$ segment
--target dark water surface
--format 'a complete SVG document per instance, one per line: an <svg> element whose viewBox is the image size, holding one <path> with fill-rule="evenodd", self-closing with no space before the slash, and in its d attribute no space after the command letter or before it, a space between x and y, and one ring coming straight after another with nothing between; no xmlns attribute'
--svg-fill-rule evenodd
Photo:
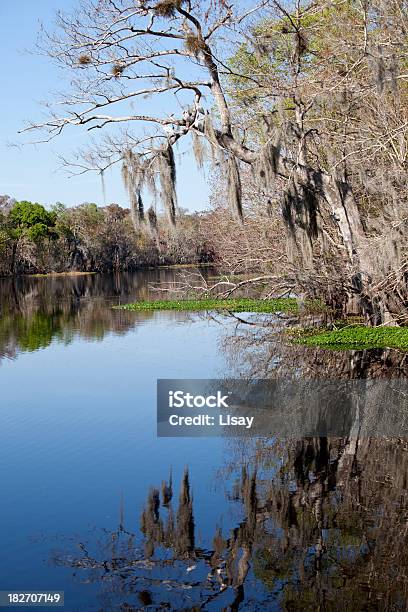
<svg viewBox="0 0 408 612"><path fill-rule="evenodd" d="M163 269L130 275L33 278L0 281L0 374L1 398L0 461L1 494L0 519L1 543L0 590L64 590L66 610L336 610L405 610L407 602L408 540L408 442L402 439L362 439L241 440L188 438L160 439L156 437L156 378L217 378L225 376L320 376L330 371L340 378L383 378L408 375L405 355L391 351L360 351L336 353L288 346L276 332L283 325L281 318L240 316L169 313L135 313L111 310L112 305L150 297L152 285L177 281L177 272Z"/></svg>

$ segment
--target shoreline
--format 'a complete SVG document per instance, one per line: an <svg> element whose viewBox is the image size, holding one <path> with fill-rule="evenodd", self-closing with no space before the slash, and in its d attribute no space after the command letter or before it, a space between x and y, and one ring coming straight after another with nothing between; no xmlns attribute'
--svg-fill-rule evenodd
<svg viewBox="0 0 408 612"><path fill-rule="evenodd" d="M212 267L216 268L216 264L211 262L205 262L203 263L177 264L166 264L154 266L142 266L126 270L97 271L72 271L58 272L36 273L11 274L9 275L0 275L0 280L4 279L19 278L43 278L48 277L71 276L114 274L133 273L142 271L164 269L193 269L208 268Z"/></svg>

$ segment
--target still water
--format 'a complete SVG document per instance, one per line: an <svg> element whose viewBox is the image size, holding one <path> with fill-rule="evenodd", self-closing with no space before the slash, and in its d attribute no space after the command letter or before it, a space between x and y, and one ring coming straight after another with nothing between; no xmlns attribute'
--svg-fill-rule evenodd
<svg viewBox="0 0 408 612"><path fill-rule="evenodd" d="M156 295L152 287L177 282L177 272L162 269L129 275L7 279L0 281L0 369L1 403L0 455L1 501L0 519L1 543L0 590L64 591L66 610L406 610L408 571L408 442L402 439L369 439L361 440L314 438L300 440L197 438L157 439L156 434L156 378L221 378L225 376L318 376L329 370L341 378L408 376L408 365L404 354L390 351L333 352L289 346L276 332L286 323L282 318L171 313L135 313L113 310L110 306Z"/></svg>

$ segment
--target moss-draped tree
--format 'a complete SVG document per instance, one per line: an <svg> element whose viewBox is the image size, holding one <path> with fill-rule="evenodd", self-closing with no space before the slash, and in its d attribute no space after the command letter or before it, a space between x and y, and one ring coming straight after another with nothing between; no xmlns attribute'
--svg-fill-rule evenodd
<svg viewBox="0 0 408 612"><path fill-rule="evenodd" d="M265 0L234 4L223 0L84 0L76 13L58 15L58 30L44 37L43 50L72 74L71 89L45 124L32 123L27 129L45 129L47 141L74 125L106 135L72 163L79 173L94 169L101 171L120 163L132 206L132 217L136 226L148 222L155 233L158 219L153 205L145 214L143 200L144 190L159 194L172 224L176 223L177 209L174 145L188 136L199 165L203 162L203 143L207 144L215 160L224 166L230 202L239 218L243 217L241 167L250 166L266 206L275 200L282 209L293 268L306 283L309 293L324 293L333 302L362 311L371 323L402 321L407 305L406 197L405 192L407 144L407 8L405 0L292 0ZM158 99L153 105L146 97Z"/></svg>

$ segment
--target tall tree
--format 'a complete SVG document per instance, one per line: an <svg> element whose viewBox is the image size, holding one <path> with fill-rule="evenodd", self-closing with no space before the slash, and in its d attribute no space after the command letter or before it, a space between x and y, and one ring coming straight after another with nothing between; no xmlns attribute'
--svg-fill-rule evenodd
<svg viewBox="0 0 408 612"><path fill-rule="evenodd" d="M59 31L46 36L43 49L58 63L73 72L71 92L63 96L58 111L44 124L32 123L28 129L46 129L46 140L56 137L69 126L83 126L90 131L109 130L99 144L73 162L79 172L97 169L101 172L117 163L122 164L124 179L130 195L135 224L149 219L154 230L157 222L153 207L145 217L141 193L144 188L159 192L171 223L175 222L177 210L174 144L190 135L198 162L202 163L202 143L206 141L225 168L229 198L239 218L242 214L241 164L250 165L267 203L271 192L278 190L293 256L301 275L308 271L311 287L317 278L316 269L324 262L319 290L325 285L337 301L349 302L355 296L358 307L372 323L396 320L407 303L407 251L403 238L406 222L399 199L406 173L406 31L408 24L406 0L299 0L289 1L267 0L233 5L223 0L196 1L186 0L85 0L74 14L58 13ZM160 99L154 107L165 112L153 114L145 96ZM388 179L376 185L379 161ZM383 253L382 259L372 255L373 244ZM390 199L386 192L391 184L396 195ZM360 172L358 162L362 157L368 161ZM245 122L238 110L246 105Z"/></svg>

